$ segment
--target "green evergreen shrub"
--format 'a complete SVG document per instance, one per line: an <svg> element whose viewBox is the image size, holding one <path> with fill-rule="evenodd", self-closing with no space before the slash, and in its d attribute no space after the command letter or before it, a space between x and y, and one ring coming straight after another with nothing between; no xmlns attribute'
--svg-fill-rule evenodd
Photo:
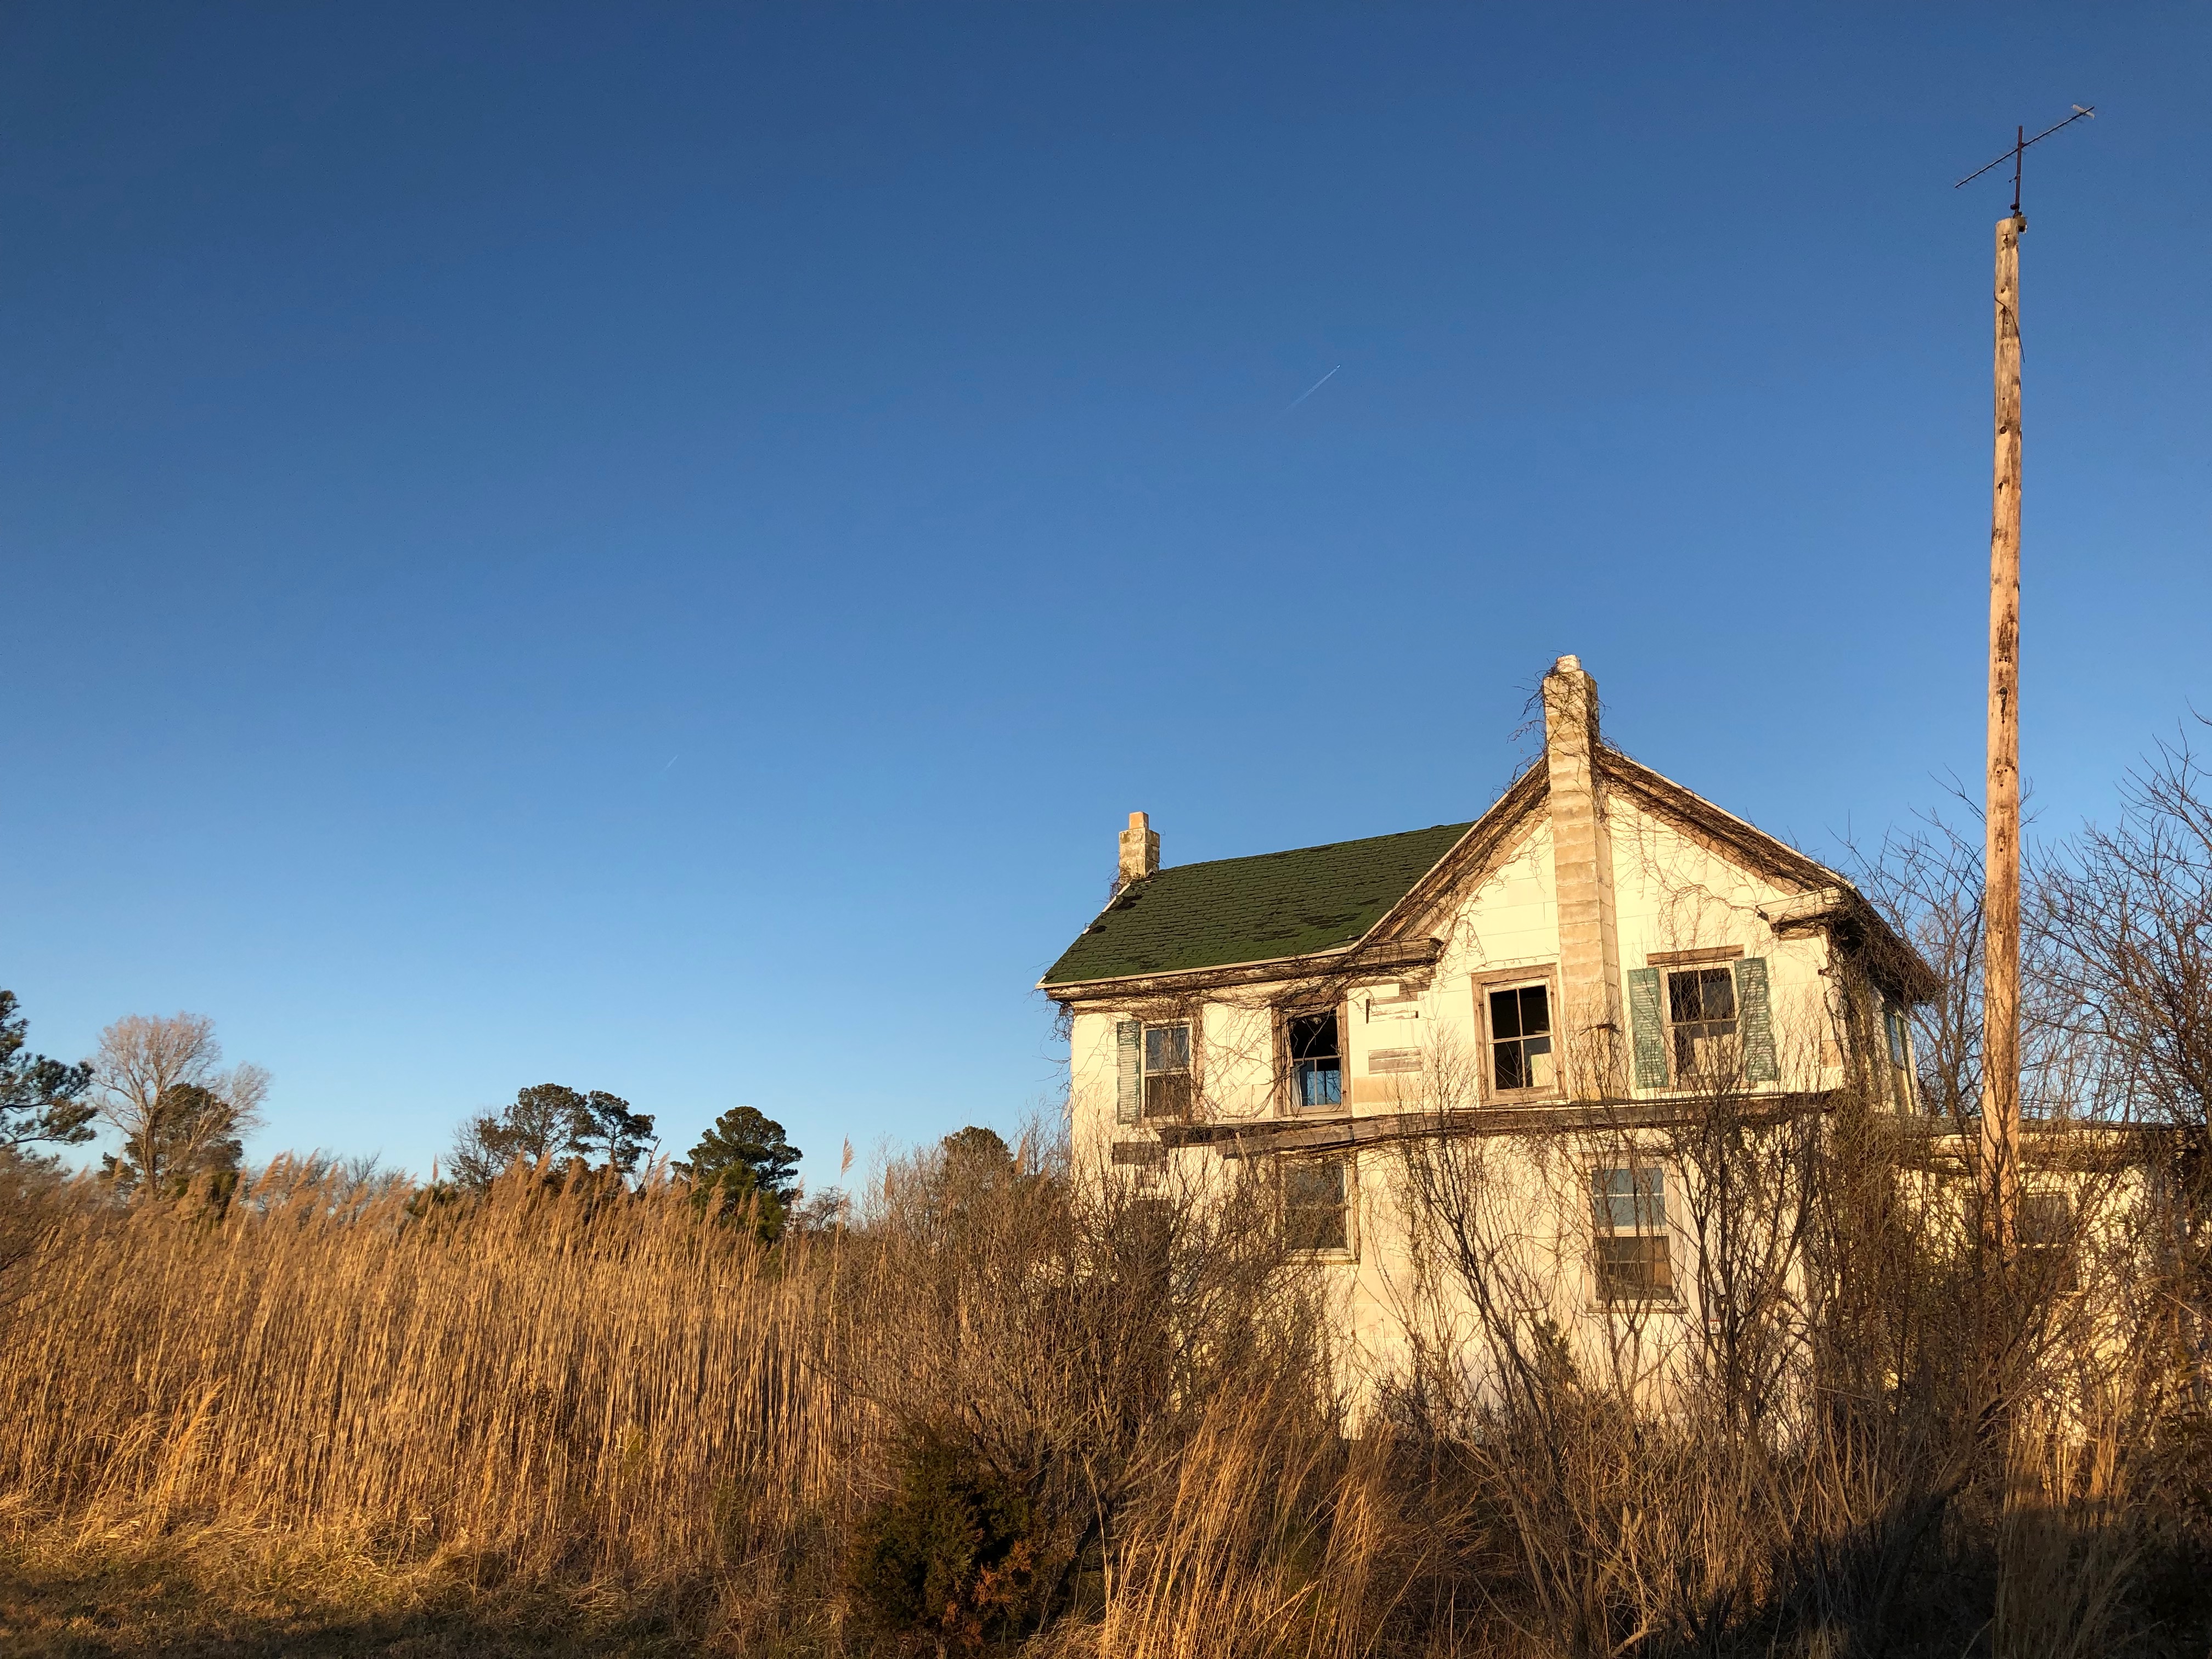
<svg viewBox="0 0 2212 1659"><path fill-rule="evenodd" d="M856 1529L848 1577L859 1609L866 1620L885 1633L957 1652L973 1651L989 1640L1012 1633L1043 1612L1041 1604L1059 1577L1034 1533L1029 1501L970 1446L933 1429L911 1437L899 1453L897 1491L865 1514Z"/></svg>

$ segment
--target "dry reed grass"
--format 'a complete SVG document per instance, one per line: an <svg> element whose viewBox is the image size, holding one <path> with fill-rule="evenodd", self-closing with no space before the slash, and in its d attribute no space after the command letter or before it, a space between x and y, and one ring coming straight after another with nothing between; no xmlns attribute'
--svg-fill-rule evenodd
<svg viewBox="0 0 2212 1659"><path fill-rule="evenodd" d="M834 1331L830 1286L803 1241L771 1258L737 1229L704 1224L663 1193L617 1198L585 1181L555 1188L518 1170L483 1203L445 1207L402 1188L371 1191L280 1164L227 1206L72 1205L12 1310L0 1369L0 1490L92 1535L157 1536L196 1523L356 1541L385 1558L462 1557L481 1580L566 1573L597 1581L684 1582L785 1547L841 1495L850 1462L826 1352Z"/></svg>
<svg viewBox="0 0 2212 1659"><path fill-rule="evenodd" d="M2146 1622L2126 1601L2150 1549L2145 1422L2116 1394L2094 1419L2018 1416L1994 1443L1936 1394L1790 1413L1786 1433L1750 1434L1723 1394L1655 1414L1600 1378L1540 1364L1508 1401L1454 1394L1450 1370L1416 1365L1347 1437L1316 1310L1245 1193L1131 1197L1036 1158L967 1184L927 1158L890 1172L857 1231L763 1248L659 1188L635 1194L514 1171L483 1200L460 1202L281 1165L228 1200L118 1207L89 1189L63 1196L0 1316L0 1647L40 1655L714 1651L825 1655L930 1650L852 1617L841 1567L867 1507L892 1484L901 1438L921 1428L970 1446L1029 1503L1053 1577L1008 1644L1036 1653L1176 1659L1889 1653L2089 1654ZM2204 1559L2184 1501L2164 1499L2168 1562ZM2174 1571L2179 1610L2161 1613L2178 1653L2204 1625ZM1944 1281L1899 1300L1940 1329Z"/></svg>

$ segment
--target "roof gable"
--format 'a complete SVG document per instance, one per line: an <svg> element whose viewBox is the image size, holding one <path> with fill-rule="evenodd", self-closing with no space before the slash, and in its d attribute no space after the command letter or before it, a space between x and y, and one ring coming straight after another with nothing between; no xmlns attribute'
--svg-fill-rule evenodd
<svg viewBox="0 0 2212 1659"><path fill-rule="evenodd" d="M1547 800L1547 775L1540 759L1476 821L1267 854L1167 867L1121 890L1038 982L1045 988L1273 963L1415 934L1431 923L1439 905L1486 878ZM1599 776L1737 867L1763 876L1794 896L1834 894L1838 908L1821 910L1848 949L1861 953L1880 978L1914 1001L1933 994L1933 972L1844 876L1607 744L1594 753Z"/></svg>
<svg viewBox="0 0 2212 1659"><path fill-rule="evenodd" d="M1045 975L1040 984L1048 987L1271 961L1346 947L1364 938L1472 827L1461 823L1259 855L1166 867L1122 889Z"/></svg>
<svg viewBox="0 0 2212 1659"><path fill-rule="evenodd" d="M1800 893L1833 884L1850 885L1844 876L1616 749L1602 744L1595 756L1598 775L1607 786L1628 790L1639 804L1740 869L1765 877L1788 891Z"/></svg>

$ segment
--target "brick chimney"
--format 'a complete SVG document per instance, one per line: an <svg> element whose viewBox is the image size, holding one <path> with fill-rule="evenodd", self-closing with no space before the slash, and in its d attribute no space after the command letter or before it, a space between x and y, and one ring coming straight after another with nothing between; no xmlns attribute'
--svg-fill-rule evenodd
<svg viewBox="0 0 2212 1659"><path fill-rule="evenodd" d="M1554 1024L1562 1038L1568 1091L1577 1099L1595 1099L1622 1092L1620 1063L1622 1025L1612 859L1603 798L1595 768L1598 732L1598 703L1595 682L1572 654L1560 657L1541 684L1559 936L1559 973L1562 1006Z"/></svg>
<svg viewBox="0 0 2212 1659"><path fill-rule="evenodd" d="M1129 815L1128 827L1119 835L1119 872L1121 884L1142 880L1157 872L1159 866L1160 836L1150 829L1147 813L1135 811Z"/></svg>

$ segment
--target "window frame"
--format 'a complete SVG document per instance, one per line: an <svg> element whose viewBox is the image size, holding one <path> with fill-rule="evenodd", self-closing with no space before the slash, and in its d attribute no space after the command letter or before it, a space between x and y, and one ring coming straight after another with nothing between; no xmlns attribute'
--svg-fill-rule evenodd
<svg viewBox="0 0 2212 1659"><path fill-rule="evenodd" d="M1662 1005L1665 1016L1667 1050L1670 1075L1678 1091L1741 1081L1743 1070L1741 998L1733 959L1662 967ZM1730 1014L1724 1019L1708 1017L1704 1009L1702 983L1699 989L1699 1018L1686 1020L1677 1018L1676 980L1693 976L1701 982L1708 975L1725 975L1729 990ZM1685 1044L1723 1041L1732 1045L1735 1064L1718 1079L1702 1074L1693 1063L1685 1062Z"/></svg>
<svg viewBox="0 0 2212 1659"><path fill-rule="evenodd" d="M1187 1015L1168 1019L1142 1019L1139 1040L1139 1123L1193 1121L1197 1117L1198 1021L1194 1016ZM1183 1064L1180 1069L1155 1071L1150 1066L1152 1032L1180 1028L1184 1032ZM1187 1096L1181 1110L1171 1114L1152 1110L1151 1082L1153 1078L1179 1076L1187 1079Z"/></svg>
<svg viewBox="0 0 2212 1659"><path fill-rule="evenodd" d="M1546 1103L1565 1101L1566 1060L1559 1024L1559 1000L1556 961L1486 970L1471 975L1475 1020L1480 1037L1480 1060L1478 1066L1478 1100L1484 1105ZM1545 989L1551 1026L1553 1077L1551 1083L1514 1091L1498 1088L1495 1080L1495 1043L1500 1040L1493 1035L1490 999L1493 993L1540 985Z"/></svg>
<svg viewBox="0 0 2212 1659"><path fill-rule="evenodd" d="M1679 1188L1679 1178L1663 1159L1641 1158L1631 1152L1624 1163L1590 1165L1588 1194L1590 1239L1589 1256L1590 1280L1595 1302L1601 1309L1629 1308L1678 1309L1684 1305L1682 1289L1675 1274L1673 1249L1674 1227L1668 1210L1669 1188ZM1664 1288L1624 1286L1608 1272L1602 1247L1605 1241L1620 1238L1656 1240L1668 1272ZM1613 1220L1612 1203L1626 1196L1635 1212L1644 1195L1635 1189L1634 1176L1646 1171L1656 1177L1657 1219L1634 1221L1625 1230ZM1631 1192L1622 1195L1598 1189L1601 1178L1626 1170L1632 1176Z"/></svg>
<svg viewBox="0 0 2212 1659"><path fill-rule="evenodd" d="M1281 1005L1277 1011L1276 1030L1277 1059L1275 1102L1278 1116L1310 1118L1349 1112L1351 1093L1348 1034L1348 1002L1340 1000L1334 1004L1316 1004L1292 1001ZM1299 1102L1297 1083L1297 1060L1293 1053L1291 1034L1293 1021L1320 1017L1333 1017L1336 1022L1339 1100L1333 1105L1305 1106Z"/></svg>
<svg viewBox="0 0 2212 1659"><path fill-rule="evenodd" d="M1644 966L1658 971L1661 1036L1670 1091L1678 1092L1711 1085L1711 1079L1701 1079L1678 1063L1676 1040L1677 1022L1674 1017L1673 977L1679 973L1728 969L1735 1014L1731 1021L1738 1058L1736 1083L1745 1082L1742 1043L1742 996L1736 968L1747 957L1745 949L1739 945L1646 952ZM1718 1023L1696 1020L1684 1024Z"/></svg>
<svg viewBox="0 0 2212 1659"><path fill-rule="evenodd" d="M1356 1262L1358 1259L1358 1160L1353 1154L1340 1152L1321 1157L1286 1154L1279 1158L1276 1183L1277 1224L1285 1254L1295 1259L1319 1262ZM1340 1210L1344 1243L1340 1245L1300 1247L1291 1243L1288 1176L1294 1169L1333 1166L1340 1170Z"/></svg>
<svg viewBox="0 0 2212 1659"><path fill-rule="evenodd" d="M1890 1079L1893 1102L1899 1115L1914 1115L1919 1110L1909 1005L1893 998L1886 991L1877 991L1877 1021L1880 1030L1880 1059Z"/></svg>

